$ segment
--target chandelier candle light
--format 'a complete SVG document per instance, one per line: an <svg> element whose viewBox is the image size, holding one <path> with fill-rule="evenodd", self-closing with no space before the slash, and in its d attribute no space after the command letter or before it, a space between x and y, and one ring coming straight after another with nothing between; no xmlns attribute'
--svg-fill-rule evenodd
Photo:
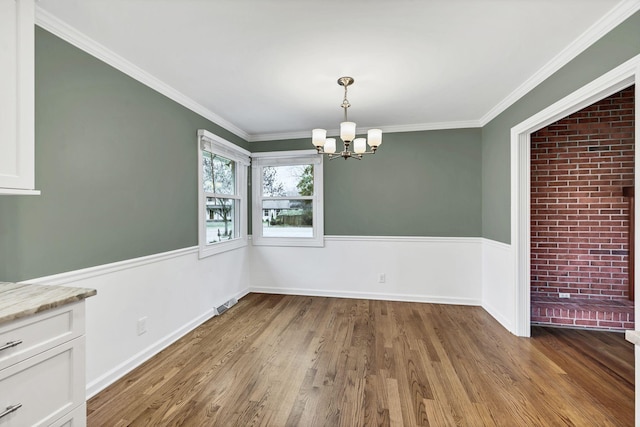
<svg viewBox="0 0 640 427"><path fill-rule="evenodd" d="M347 110L350 106L347 97L347 89L355 80L351 77L340 77L337 82L339 85L344 87L344 98L341 106L344 110L344 120L340 125L340 137L343 141L344 147L343 151L336 153L336 142L335 138L326 138L327 131L324 129L312 129L312 143L319 154L327 154L331 160L338 157L346 159L350 158L361 159L364 154L375 154L377 149L382 144L382 131L379 129L370 129L367 134L367 138L355 138L356 134L356 123L348 121ZM366 151L366 144L369 144L371 151ZM350 145L353 141L353 151L350 151Z"/></svg>

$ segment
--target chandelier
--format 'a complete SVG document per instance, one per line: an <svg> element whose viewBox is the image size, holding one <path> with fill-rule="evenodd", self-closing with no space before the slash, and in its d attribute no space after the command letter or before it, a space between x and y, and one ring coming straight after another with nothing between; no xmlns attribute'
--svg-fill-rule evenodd
<svg viewBox="0 0 640 427"><path fill-rule="evenodd" d="M352 158L360 160L364 154L375 154L377 149L382 144L382 131L379 129L370 129L367 134L367 138L356 138L356 123L348 121L347 110L350 106L347 97L347 89L355 80L351 77L341 77L336 81L339 85L344 87L344 98L341 106L344 110L344 120L340 125L340 138L342 139L344 147L341 152L336 153L336 138L326 138L327 131L324 129L312 129L312 143L319 154L327 154L330 159L341 157L345 159ZM366 150L367 142L372 151ZM349 150L353 142L353 151Z"/></svg>

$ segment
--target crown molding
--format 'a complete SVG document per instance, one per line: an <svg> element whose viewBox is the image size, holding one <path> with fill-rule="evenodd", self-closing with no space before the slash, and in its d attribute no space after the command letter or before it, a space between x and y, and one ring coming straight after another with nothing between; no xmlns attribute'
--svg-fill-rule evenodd
<svg viewBox="0 0 640 427"><path fill-rule="evenodd" d="M385 133L471 128L483 127L533 89L556 72L618 25L635 13L640 10L640 0L624 0L584 32L540 69L505 98L496 105L481 118L476 120L391 126L380 127ZM289 139L310 138L310 131L299 132L264 134L258 134L250 135L248 141L253 142ZM328 135L334 136L339 135L339 130L335 129L326 131ZM358 132L366 132L367 129L362 129Z"/></svg>
<svg viewBox="0 0 640 427"><path fill-rule="evenodd" d="M36 24L51 33L104 62L167 97L245 140L249 140L249 134L164 82L77 30L40 7L36 5Z"/></svg>
<svg viewBox="0 0 640 427"><path fill-rule="evenodd" d="M640 0L623 0L571 43L534 74L488 112L479 120L480 126L484 126L512 105L529 92L564 66L613 29L640 9Z"/></svg>
<svg viewBox="0 0 640 427"><path fill-rule="evenodd" d="M478 120L468 120L466 121L440 122L404 125L395 125L381 127L383 132L390 133L410 132L417 131L444 130L451 129L477 128L482 126Z"/></svg>
<svg viewBox="0 0 640 427"><path fill-rule="evenodd" d="M435 123L428 123L404 125L396 125L376 127L386 133L396 133L420 131L441 130L452 129L475 128L481 127L480 120L470 120L468 121L445 122ZM259 134L249 135L248 142L256 142L280 140L295 139L311 138L311 128L307 131L302 131L265 134ZM339 136L339 129L330 129L326 131L328 136ZM357 131L358 135L364 134L370 129L375 129L372 127L368 128L359 128Z"/></svg>
<svg viewBox="0 0 640 427"><path fill-rule="evenodd" d="M310 138L310 131L303 131L276 133L249 134L172 87L75 29L36 5L36 24L48 31L124 73L249 142ZM492 120L610 31L640 9L640 0L624 0L615 7L577 38L550 61L479 119L474 120L389 126L378 127L385 133L394 133L483 127ZM339 134L338 128L327 131L328 135L335 136ZM360 132L365 132L370 128L362 128Z"/></svg>

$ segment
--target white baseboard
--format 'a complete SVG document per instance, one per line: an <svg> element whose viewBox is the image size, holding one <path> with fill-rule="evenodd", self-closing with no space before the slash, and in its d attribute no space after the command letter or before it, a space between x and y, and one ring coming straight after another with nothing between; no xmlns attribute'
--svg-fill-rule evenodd
<svg viewBox="0 0 640 427"><path fill-rule="evenodd" d="M288 288L257 286L252 286L249 292L258 293L277 294L327 297L357 299L382 300L390 301L411 302L442 304L460 305L481 306L481 300L467 298L453 298L437 296L379 293L370 293L351 291L327 290L323 290L296 288Z"/></svg>
<svg viewBox="0 0 640 427"><path fill-rule="evenodd" d="M482 239L475 237L366 236L326 236L324 248L304 248L256 246L251 248L251 283L249 288L255 292L278 293L335 297L471 305L482 305Z"/></svg>
<svg viewBox="0 0 640 427"><path fill-rule="evenodd" d="M515 326L513 320L514 319L510 319L490 304L483 302L481 307L488 313L506 329L511 332L513 332Z"/></svg>
<svg viewBox="0 0 640 427"><path fill-rule="evenodd" d="M157 354L177 341L184 336L215 316L215 310L212 308L161 339L155 342L94 380L87 384L86 389L87 400L92 397ZM227 299L235 298L238 301L249 293L248 289L238 294Z"/></svg>
<svg viewBox="0 0 640 427"><path fill-rule="evenodd" d="M166 348L214 316L214 311L212 309L197 317L177 330L152 344L94 380L87 384L86 389L87 400L92 397L110 385Z"/></svg>
<svg viewBox="0 0 640 427"><path fill-rule="evenodd" d="M87 337L86 356L87 395L92 396L153 356L213 316L215 308L232 298L240 299L248 293L249 279L245 264L248 254L247 249L225 253L200 261L196 246L166 252L28 280L26 283L83 287L97 290L97 295L87 300L86 333ZM136 323L143 317L147 319L148 331L141 335L136 333Z"/></svg>

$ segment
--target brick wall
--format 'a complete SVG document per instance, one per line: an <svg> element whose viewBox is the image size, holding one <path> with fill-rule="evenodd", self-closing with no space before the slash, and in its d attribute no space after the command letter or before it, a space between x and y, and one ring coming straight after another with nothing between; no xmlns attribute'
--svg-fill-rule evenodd
<svg viewBox="0 0 640 427"><path fill-rule="evenodd" d="M531 283L532 297L558 297L559 293L570 293L572 298L607 299L612 300L628 298L628 218L627 199L622 196L622 187L634 185L634 87L632 86L594 104L531 135Z"/></svg>

